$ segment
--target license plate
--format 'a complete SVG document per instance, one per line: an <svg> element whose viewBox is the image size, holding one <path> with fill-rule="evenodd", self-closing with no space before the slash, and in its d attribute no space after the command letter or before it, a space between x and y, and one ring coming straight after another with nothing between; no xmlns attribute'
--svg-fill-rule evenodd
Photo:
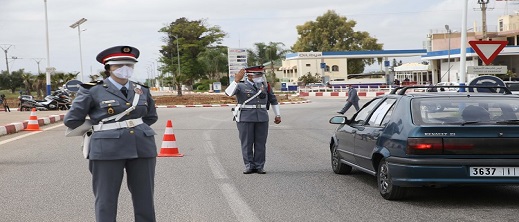
<svg viewBox="0 0 519 222"><path fill-rule="evenodd" d="M519 167L470 167L470 176L479 177L519 177Z"/></svg>

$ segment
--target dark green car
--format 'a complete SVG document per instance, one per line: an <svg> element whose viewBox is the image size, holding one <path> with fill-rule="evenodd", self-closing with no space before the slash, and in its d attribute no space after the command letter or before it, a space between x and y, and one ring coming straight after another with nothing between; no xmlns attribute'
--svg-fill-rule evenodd
<svg viewBox="0 0 519 222"><path fill-rule="evenodd" d="M519 121L517 110L512 107L519 107L519 95L513 95L504 87L495 87L502 93L440 92L411 93L411 90L418 87L400 87L387 95L376 97L363 106L351 119L344 116L331 117L330 123L339 125L330 140L331 161L333 171L338 174L349 174L354 168L377 177L379 191L383 198L390 200L402 199L408 187L439 187L474 184L519 184ZM438 104L447 104L443 110L430 110Z"/></svg>

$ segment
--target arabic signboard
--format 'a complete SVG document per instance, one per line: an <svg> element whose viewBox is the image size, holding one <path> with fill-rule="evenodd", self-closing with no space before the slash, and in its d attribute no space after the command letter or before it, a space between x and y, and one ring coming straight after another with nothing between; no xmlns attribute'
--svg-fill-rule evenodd
<svg viewBox="0 0 519 222"><path fill-rule="evenodd" d="M228 57L229 77L229 82L230 82L234 81L235 77L234 79L235 74L239 72L239 70L243 69L247 67L247 51L246 49L238 48L229 48L228 51Z"/></svg>
<svg viewBox="0 0 519 222"><path fill-rule="evenodd" d="M468 66L467 71L467 73L473 74L486 75L506 74L507 72L507 66Z"/></svg>

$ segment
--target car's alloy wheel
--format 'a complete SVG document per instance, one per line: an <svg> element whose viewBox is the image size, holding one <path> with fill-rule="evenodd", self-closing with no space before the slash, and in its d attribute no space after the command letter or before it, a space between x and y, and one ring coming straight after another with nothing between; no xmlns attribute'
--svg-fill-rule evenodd
<svg viewBox="0 0 519 222"><path fill-rule="evenodd" d="M402 199L405 195L406 188L405 190L405 188L394 185L393 186L392 180L387 161L384 160L386 159L382 159L379 164L377 175L378 188L380 193L384 199L391 200L395 200Z"/></svg>
<svg viewBox="0 0 519 222"><path fill-rule="evenodd" d="M331 154L331 163L334 173L339 174L347 174L351 173L352 169L352 167L343 163L341 163L339 155L337 149L337 145L334 145Z"/></svg>

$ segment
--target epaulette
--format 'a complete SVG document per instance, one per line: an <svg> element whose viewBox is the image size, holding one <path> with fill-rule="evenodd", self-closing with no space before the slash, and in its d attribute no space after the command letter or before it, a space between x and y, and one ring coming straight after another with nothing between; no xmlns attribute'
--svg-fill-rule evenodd
<svg viewBox="0 0 519 222"><path fill-rule="evenodd" d="M82 87L86 89L88 89L96 85L103 83L103 81L101 80L96 80L98 81L94 81L87 83L85 83L81 84Z"/></svg>

